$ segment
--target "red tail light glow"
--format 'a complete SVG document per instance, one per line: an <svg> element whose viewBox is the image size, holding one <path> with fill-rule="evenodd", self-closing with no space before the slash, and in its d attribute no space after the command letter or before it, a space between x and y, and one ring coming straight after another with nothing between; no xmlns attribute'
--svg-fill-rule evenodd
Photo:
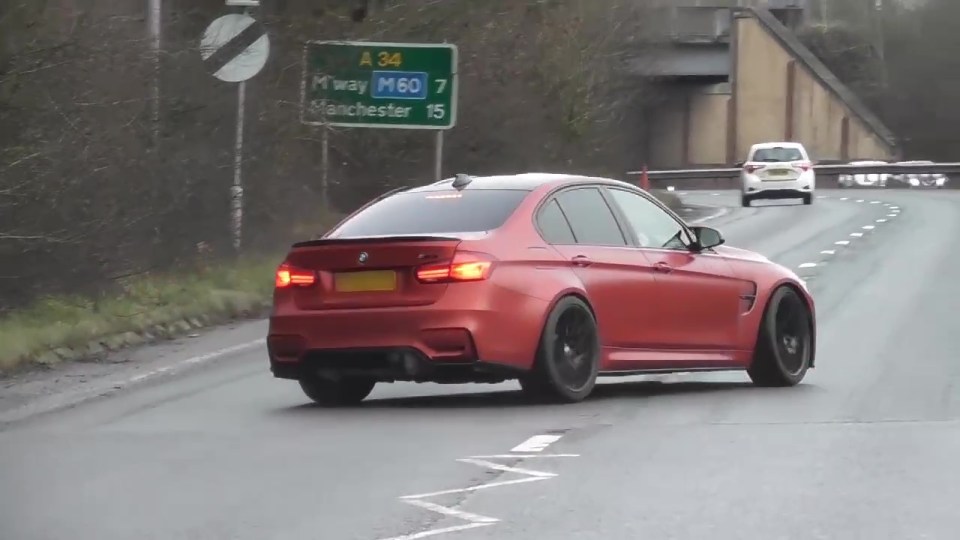
<svg viewBox="0 0 960 540"><path fill-rule="evenodd" d="M809 162L799 162L797 165L801 170L805 172L810 170L812 168L812 164Z"/></svg>
<svg viewBox="0 0 960 540"><path fill-rule="evenodd" d="M419 267L416 272L417 280L423 283L443 283L477 281L488 279L493 268L494 259L487 255L478 253L458 252L450 262L435 264L430 264Z"/></svg>
<svg viewBox="0 0 960 540"><path fill-rule="evenodd" d="M745 172L750 173L752 173L758 170L763 167L761 165L749 164L743 167Z"/></svg>
<svg viewBox="0 0 960 540"><path fill-rule="evenodd" d="M284 263L277 270L275 276L275 288L286 288L294 286L307 287L314 285L317 279L315 271L294 267L288 264Z"/></svg>

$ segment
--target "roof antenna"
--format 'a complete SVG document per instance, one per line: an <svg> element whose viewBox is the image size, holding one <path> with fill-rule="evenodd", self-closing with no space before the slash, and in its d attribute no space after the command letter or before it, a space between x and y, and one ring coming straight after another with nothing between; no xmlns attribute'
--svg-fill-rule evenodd
<svg viewBox="0 0 960 540"><path fill-rule="evenodd" d="M465 187L472 182L473 178L469 175L461 173L457 173L455 179L452 184L452 188L459 189Z"/></svg>

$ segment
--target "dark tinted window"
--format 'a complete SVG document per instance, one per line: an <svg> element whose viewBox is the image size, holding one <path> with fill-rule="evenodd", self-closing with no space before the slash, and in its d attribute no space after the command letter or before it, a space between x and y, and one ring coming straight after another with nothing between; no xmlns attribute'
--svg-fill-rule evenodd
<svg viewBox="0 0 960 540"><path fill-rule="evenodd" d="M576 243L574 236L569 224L556 201L552 201L541 209L537 219L540 231L547 242L553 244L572 244Z"/></svg>
<svg viewBox="0 0 960 540"><path fill-rule="evenodd" d="M756 150L752 161L761 162L783 162L800 161L805 159L799 149L793 148L776 147L774 148L762 148Z"/></svg>
<svg viewBox="0 0 960 540"><path fill-rule="evenodd" d="M396 235L423 235L443 233L480 232L496 229L501 226L527 195L528 191L514 190L477 190L400 193L375 203L354 216L332 234L334 238L350 237Z"/></svg>
<svg viewBox="0 0 960 540"><path fill-rule="evenodd" d="M578 244L625 246L627 244L609 207L597 188L581 188L561 193L557 199L570 224Z"/></svg>
<svg viewBox="0 0 960 540"><path fill-rule="evenodd" d="M677 249L686 249L683 237L683 227L671 216L654 203L641 195L618 189L610 189L609 192L620 209L638 240L640 246L645 247Z"/></svg>

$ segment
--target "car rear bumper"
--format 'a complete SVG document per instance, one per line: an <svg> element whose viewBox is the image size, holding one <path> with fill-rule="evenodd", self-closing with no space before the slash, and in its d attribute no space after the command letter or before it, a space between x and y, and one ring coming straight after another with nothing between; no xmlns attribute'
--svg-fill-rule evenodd
<svg viewBox="0 0 960 540"><path fill-rule="evenodd" d="M276 377L298 379L306 370L323 371L326 376L365 375L382 380L407 380L449 382L490 381L516 377L516 372L531 369L548 302L498 288L483 297L459 294L453 299L443 299L433 306L276 312L271 316L267 342L271 368Z"/></svg>
<svg viewBox="0 0 960 540"><path fill-rule="evenodd" d="M762 180L754 174L747 174L742 177L742 191L744 195L756 198L796 198L812 193L815 188L815 178L813 174L809 172L800 175L797 179L785 181L778 181Z"/></svg>

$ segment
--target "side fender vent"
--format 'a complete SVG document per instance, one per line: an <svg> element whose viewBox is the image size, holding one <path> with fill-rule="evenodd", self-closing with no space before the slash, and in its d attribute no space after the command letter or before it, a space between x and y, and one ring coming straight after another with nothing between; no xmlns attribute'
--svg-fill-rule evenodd
<svg viewBox="0 0 960 540"><path fill-rule="evenodd" d="M757 285L753 282L747 282L742 285L740 296L740 304L741 314L749 313L753 308L756 302L757 290Z"/></svg>

